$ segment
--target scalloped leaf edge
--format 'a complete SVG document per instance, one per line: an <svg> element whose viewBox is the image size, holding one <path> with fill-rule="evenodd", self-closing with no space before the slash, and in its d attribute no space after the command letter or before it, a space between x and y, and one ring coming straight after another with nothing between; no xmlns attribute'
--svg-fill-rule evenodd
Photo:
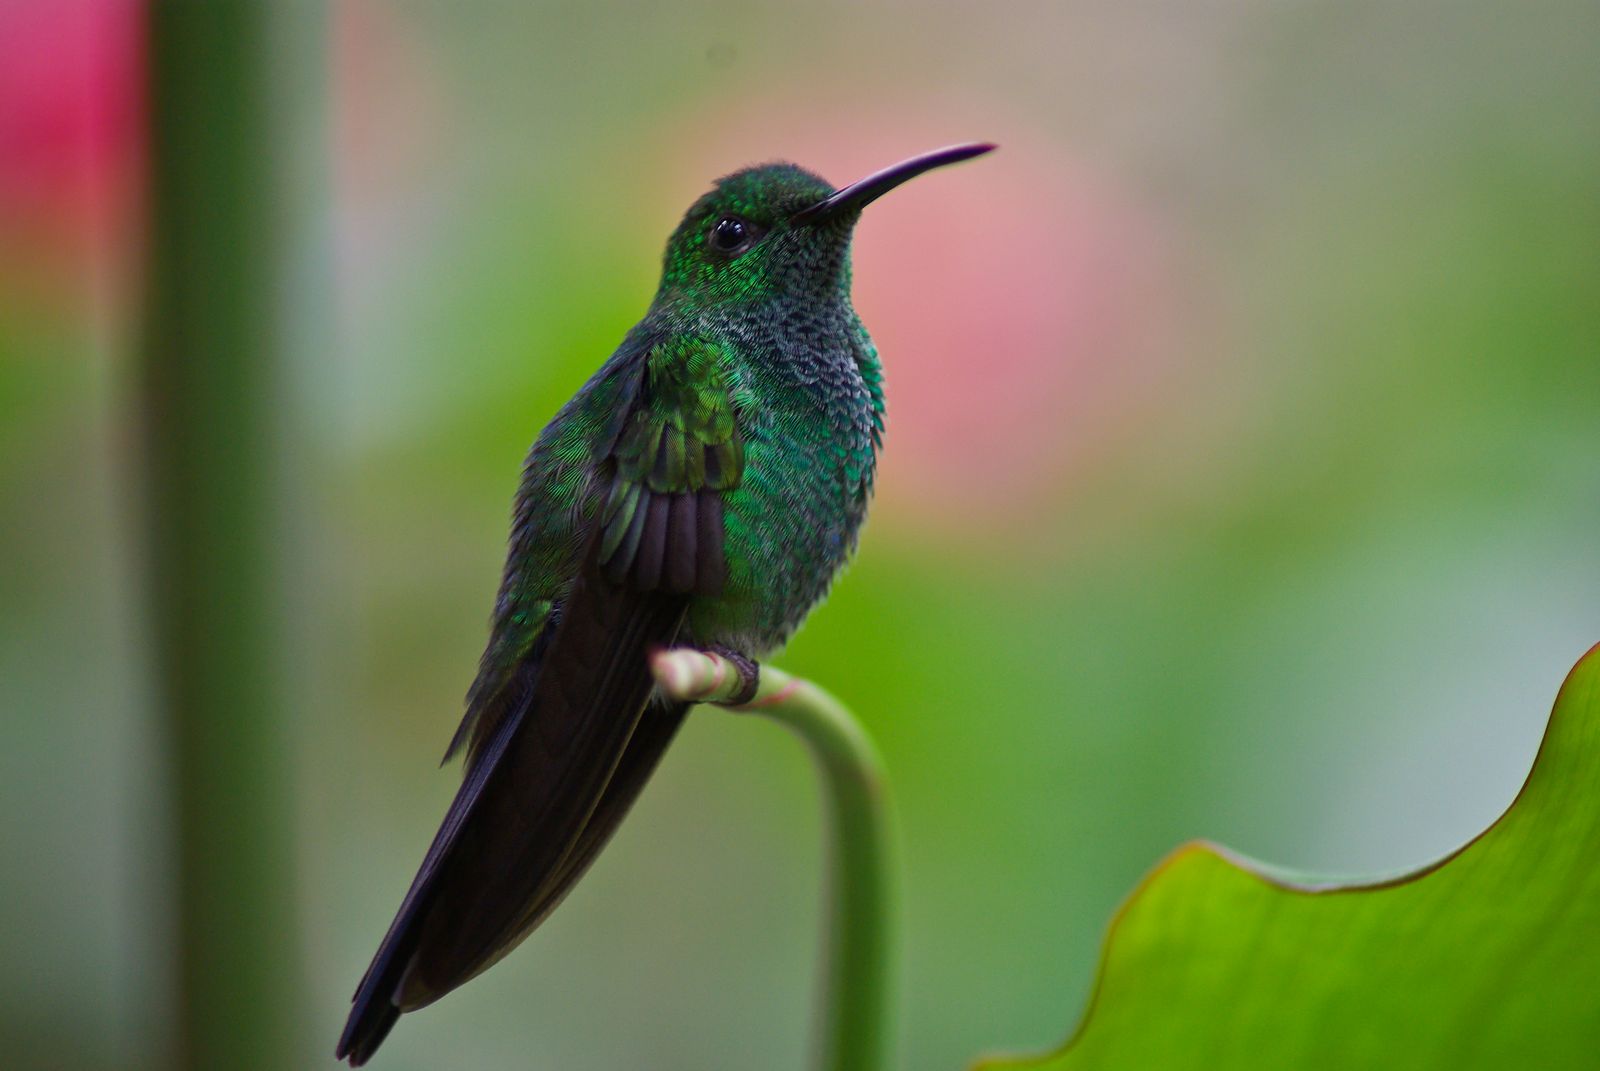
<svg viewBox="0 0 1600 1071"><path fill-rule="evenodd" d="M1199 839L1180 844L1146 873L1113 913L1100 945L1091 990L1077 1022L1062 1044L1043 1052L995 1052L978 1057L969 1071L1027 1071L1066 1058L1093 1024L1095 1011L1100 1003L1108 966L1118 946L1119 934L1126 919L1155 886L1187 866L1206 861L1217 862L1268 887L1301 896L1361 895L1416 882L1439 872L1470 851L1503 824L1523 800L1541 768L1556 726L1557 717L1576 682L1591 676L1596 687L1600 687L1600 642L1578 659L1559 688L1529 770L1509 804L1485 828L1452 851L1416 868L1381 878L1346 881L1297 880L1267 863L1259 861L1212 841Z"/></svg>

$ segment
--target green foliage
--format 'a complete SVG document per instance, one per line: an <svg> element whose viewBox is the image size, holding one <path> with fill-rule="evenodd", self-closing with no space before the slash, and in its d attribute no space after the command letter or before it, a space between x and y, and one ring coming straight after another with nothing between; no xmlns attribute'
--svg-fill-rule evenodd
<svg viewBox="0 0 1600 1071"><path fill-rule="evenodd" d="M1125 904L1111 926L1088 1011L1074 1036L1054 1055L984 1061L987 1071L1085 1071L1092 1068L1424 1068L1592 1067L1600 1047L1596 994L1600 992L1600 844L1600 651L1597 646L1573 669L1560 693L1533 771L1511 808L1484 833L1441 862L1392 879L1358 886L1293 882L1204 843L1185 846L1162 863Z"/></svg>

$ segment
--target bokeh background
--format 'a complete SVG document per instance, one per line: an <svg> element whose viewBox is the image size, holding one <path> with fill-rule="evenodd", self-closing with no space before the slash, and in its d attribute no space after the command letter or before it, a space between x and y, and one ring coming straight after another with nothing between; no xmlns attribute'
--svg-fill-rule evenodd
<svg viewBox="0 0 1600 1071"><path fill-rule="evenodd" d="M327 1066L348 997L452 794L457 774L434 769L483 642L521 453L649 302L664 237L711 178L748 162L791 157L838 182L952 140L995 139L1001 153L915 183L870 209L857 235L856 299L888 366L890 430L877 505L857 560L781 661L846 696L883 745L898 793L906 863L905 1066L955 1069L981 1050L1052 1044L1078 1015L1109 914L1144 872L1181 840L1205 836L1288 867L1340 875L1385 873L1439 856L1491 821L1521 783L1564 670L1600 635L1600 12L1587 0L1505 3L479 4L344 2L283 8L279 112L285 290L283 617L299 908L305 1066ZM6 1L0 16L0 703L7 745L0 749L0 1057L8 1067L157 1068L172 1053L171 815L143 604L134 401L143 153L141 12L133 0ZM802 1068L813 992L822 858L815 791L798 745L766 725L706 711L694 717L615 844L549 925L472 987L403 1022L379 1059L383 1067Z"/></svg>

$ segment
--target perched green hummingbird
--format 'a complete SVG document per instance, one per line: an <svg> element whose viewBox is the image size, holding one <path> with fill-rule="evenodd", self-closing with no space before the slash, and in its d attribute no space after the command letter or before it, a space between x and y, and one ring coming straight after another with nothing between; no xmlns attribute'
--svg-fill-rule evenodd
<svg viewBox="0 0 1600 1071"><path fill-rule="evenodd" d="M758 659L780 647L819 600L852 550L865 517L884 428L883 378L878 355L850 301L850 243L863 206L918 174L989 152L994 145L968 143L917 156L838 190L814 174L787 162L749 168L723 178L691 207L668 243L660 285L651 307L614 353L540 434L525 463L491 635L446 760L466 746L465 778L357 992L336 1055L359 1067L371 1057L401 1014L429 1004L500 960L552 911L593 861L634 801L684 718L688 704L655 694L647 656L655 648L688 645L719 652L738 668L745 697L755 694Z"/></svg>

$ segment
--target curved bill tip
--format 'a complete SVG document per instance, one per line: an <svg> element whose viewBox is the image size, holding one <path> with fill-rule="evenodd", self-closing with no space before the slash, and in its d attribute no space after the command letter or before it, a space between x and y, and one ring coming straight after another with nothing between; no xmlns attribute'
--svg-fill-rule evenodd
<svg viewBox="0 0 1600 1071"><path fill-rule="evenodd" d="M867 204L907 181L927 171L981 156L997 148L994 143L978 142L949 146L914 157L881 170L843 188L821 201L795 214L791 221L798 224L818 222L861 209Z"/></svg>

